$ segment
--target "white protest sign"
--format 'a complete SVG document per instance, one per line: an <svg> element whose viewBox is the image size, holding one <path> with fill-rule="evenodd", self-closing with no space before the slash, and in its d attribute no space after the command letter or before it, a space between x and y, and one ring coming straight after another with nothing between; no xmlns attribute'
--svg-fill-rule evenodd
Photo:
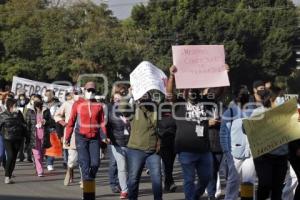
<svg viewBox="0 0 300 200"><path fill-rule="evenodd" d="M130 75L130 83L132 88L132 92L134 99L135 100L139 99L147 92L151 90L158 90L165 94L166 94L166 89L167 77L162 70L159 69L151 63L147 61L142 61L144 62L140 63Z"/></svg>
<svg viewBox="0 0 300 200"><path fill-rule="evenodd" d="M55 92L55 96L61 101L65 101L65 93L72 87L70 86L66 86L54 84L52 84L36 81L31 80L14 76L13 79L11 91L17 95L20 90L24 90L27 96L29 96L32 94L37 94L44 95L46 90L49 89L53 90Z"/></svg>

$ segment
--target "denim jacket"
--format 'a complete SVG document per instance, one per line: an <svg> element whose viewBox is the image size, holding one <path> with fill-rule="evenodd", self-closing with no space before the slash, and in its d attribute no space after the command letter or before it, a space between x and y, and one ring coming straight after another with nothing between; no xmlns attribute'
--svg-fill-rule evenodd
<svg viewBox="0 0 300 200"><path fill-rule="evenodd" d="M224 113L222 117L220 131L220 141L222 149L224 153L231 152L231 153L235 158L239 159L243 159L248 158L251 156L251 152L248 140L243 128L242 124L242 120L248 117L248 114L240 109L237 105L233 103L230 106Z"/></svg>

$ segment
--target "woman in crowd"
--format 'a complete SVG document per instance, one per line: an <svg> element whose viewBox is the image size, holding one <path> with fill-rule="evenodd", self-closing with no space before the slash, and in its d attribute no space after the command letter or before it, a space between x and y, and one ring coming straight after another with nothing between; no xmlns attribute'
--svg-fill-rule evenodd
<svg viewBox="0 0 300 200"><path fill-rule="evenodd" d="M255 159L254 158L255 168L257 173L258 179L257 200L265 200L271 197L271 200L281 200L285 177L287 172L288 166L288 146L289 145L285 144L280 146L274 150ZM280 94L280 89L273 87L266 91L262 99L263 107L258 108L253 111L252 116L254 116L264 112L270 109L277 107L276 99Z"/></svg>
<svg viewBox="0 0 300 200"><path fill-rule="evenodd" d="M182 97L177 98L173 95L175 82L175 74L177 70L175 66L170 67L170 76L168 81L167 94L173 96L172 102L176 102L174 116L176 123L175 147L182 169L184 180L184 191L186 200L195 200L200 198L204 193L212 174L212 156L210 151L208 134L209 120L212 116L209 116L208 108L206 104L207 100L203 95L203 89L184 89L183 99ZM196 172L198 176L198 184L195 185Z"/></svg>
<svg viewBox="0 0 300 200"><path fill-rule="evenodd" d="M5 183L8 184L14 183L11 179L13 171L14 170L18 153L21 146L24 138L26 137L26 142L28 145L29 139L29 138L27 134L26 124L23 117L21 112L18 111L17 106L16 107L17 101L14 99L7 99L6 104L6 111L2 112L0 116L0 126L1 132L3 136L5 149L6 149L7 159L5 166Z"/></svg>
<svg viewBox="0 0 300 200"><path fill-rule="evenodd" d="M36 172L39 177L44 177L43 162L44 152L46 148L50 148L51 147L50 140L50 135L49 126L50 128L56 125L54 120L52 120L50 112L47 108L43 107L43 103L42 98L40 95L35 95L34 100L34 108L32 109L29 108L27 112L26 113L26 121L30 135L30 143L28 148L32 149L32 153L33 153Z"/></svg>
<svg viewBox="0 0 300 200"><path fill-rule="evenodd" d="M295 192L294 200L296 200L300 199L300 183L299 185L300 179L300 139L298 140L296 140L289 143L289 160L292 167L296 174L298 181L298 185ZM300 96L298 99L298 106L297 104L298 110L298 120L300 124Z"/></svg>
<svg viewBox="0 0 300 200"><path fill-rule="evenodd" d="M249 90L245 87L240 87L240 89L235 92L235 98L229 107L224 113L222 117L221 123L220 134L220 141L228 169L228 176L226 186L225 200L231 200L238 199L239 193L239 188L241 185L241 200L249 199L253 199L255 179L256 179L255 170L253 159L251 153L247 136L244 131L242 124L243 118L247 118L249 114L247 111L246 105L249 101Z"/></svg>
<svg viewBox="0 0 300 200"><path fill-rule="evenodd" d="M113 89L111 103L108 107L107 126L108 135L111 141L112 147L111 145L113 155L116 159L118 171L118 177L121 189L120 199L124 199L128 198L128 190L127 183L128 175L126 157L126 148L129 138L130 128L130 124L128 120L123 116L121 112L118 111L118 105L123 97L127 95L127 87L120 85L115 85Z"/></svg>

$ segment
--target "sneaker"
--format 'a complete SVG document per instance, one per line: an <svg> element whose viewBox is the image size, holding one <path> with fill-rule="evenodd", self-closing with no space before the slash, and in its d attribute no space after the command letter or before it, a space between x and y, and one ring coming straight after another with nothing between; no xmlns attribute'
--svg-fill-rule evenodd
<svg viewBox="0 0 300 200"><path fill-rule="evenodd" d="M43 177L45 176L41 173L42 174L38 174L38 177Z"/></svg>
<svg viewBox="0 0 300 200"><path fill-rule="evenodd" d="M177 186L174 182L173 185L172 183L169 189L170 192L175 192L177 188Z"/></svg>
<svg viewBox="0 0 300 200"><path fill-rule="evenodd" d="M177 184L176 186L175 183L170 184L172 185L165 185L164 190L166 192L175 192L177 188Z"/></svg>
<svg viewBox="0 0 300 200"><path fill-rule="evenodd" d="M150 170L148 169L146 169L146 174L149 175L150 175Z"/></svg>
<svg viewBox="0 0 300 200"><path fill-rule="evenodd" d="M14 184L14 181L10 180L12 179L8 177L5 177L4 183L7 184Z"/></svg>
<svg viewBox="0 0 300 200"><path fill-rule="evenodd" d="M112 188L112 193L120 193L121 191L120 187L118 186L116 186Z"/></svg>
<svg viewBox="0 0 300 200"><path fill-rule="evenodd" d="M128 193L126 192L121 192L120 197L120 199L128 199Z"/></svg>
<svg viewBox="0 0 300 200"><path fill-rule="evenodd" d="M54 171L53 165L48 165L47 168L48 171Z"/></svg>

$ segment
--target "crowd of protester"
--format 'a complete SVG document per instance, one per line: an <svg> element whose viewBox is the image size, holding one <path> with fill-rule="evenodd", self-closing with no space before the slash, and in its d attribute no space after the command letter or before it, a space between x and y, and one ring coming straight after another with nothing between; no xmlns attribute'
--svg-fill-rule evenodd
<svg viewBox="0 0 300 200"><path fill-rule="evenodd" d="M226 184L224 190L226 200L235 200L239 198L243 200L253 199L264 200L269 198L273 200L288 199L300 200L300 188L294 184L287 184L293 179L294 183L300 179L300 141L298 140L282 145L274 150L257 158L253 158L247 136L243 127L242 120L276 107L284 103L283 90L275 86L269 81L255 81L252 88L242 85L232 91L229 87L175 90L175 79L176 67L172 65L167 85L167 95L154 91L149 91L141 98L134 102L130 86L123 84L117 84L113 86L110 97L105 101L96 98L96 84L88 81L82 88L74 87L65 94L65 102L60 102L55 96L55 92L49 88L44 94L33 94L26 96L25 91L19 91L17 95L10 92L0 92L0 163L5 169L5 184L13 184L13 173L17 160L32 162L37 176L41 177L45 176L44 170L53 171L56 158L63 157L66 174L63 183L66 187L74 181L74 169L79 165L82 189L91 181L95 180L100 164L100 148L106 148L109 155L109 182L113 193L119 193L121 199L138 200L140 180L143 170L147 169L152 184L153 198L157 200L163 199L163 192L174 192L178 189L173 176L173 169L176 157L180 165L184 182L184 192L186 200L199 200L206 192L209 199L221 199L220 176L224 177ZM291 173L296 174L297 179L292 177ZM254 187L258 179L258 188Z"/></svg>

